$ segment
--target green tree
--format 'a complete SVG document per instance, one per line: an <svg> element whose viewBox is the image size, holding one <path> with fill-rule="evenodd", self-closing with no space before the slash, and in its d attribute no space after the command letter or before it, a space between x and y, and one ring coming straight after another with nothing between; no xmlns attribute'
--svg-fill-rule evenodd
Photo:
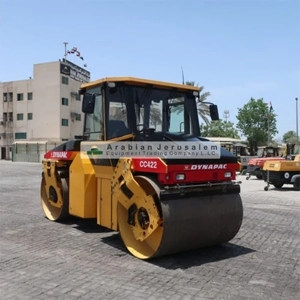
<svg viewBox="0 0 300 300"><path fill-rule="evenodd" d="M241 139L236 128L235 130L234 124L232 122L226 121L219 119L221 120L215 121L205 125L203 123L200 127L201 135L204 137L228 137L237 139Z"/></svg>
<svg viewBox="0 0 300 300"><path fill-rule="evenodd" d="M251 98L242 108L238 108L238 114L236 117L238 121L237 128L241 131L243 135L247 137L248 141L252 140L256 140L259 145L265 145L268 141L268 132L269 136L270 142L277 132L277 125L276 114L272 111L271 113L269 110L268 104L263 101L263 98L257 99Z"/></svg>
<svg viewBox="0 0 300 300"><path fill-rule="evenodd" d="M199 116L200 116L206 124L209 124L210 122L211 121L207 118L210 116L210 112L209 107L210 104L206 103L205 102L210 95L210 92L203 92L204 88L204 86L195 85L195 81L186 81L185 83L186 85L195 86L199 87L199 91L200 97L197 98L197 107ZM183 108L182 106L176 106L178 107L173 107L173 112L181 113Z"/></svg>
<svg viewBox="0 0 300 300"><path fill-rule="evenodd" d="M283 141L284 143L288 143L295 144L297 141L297 136L296 132L291 130L291 131L286 132L283 136Z"/></svg>

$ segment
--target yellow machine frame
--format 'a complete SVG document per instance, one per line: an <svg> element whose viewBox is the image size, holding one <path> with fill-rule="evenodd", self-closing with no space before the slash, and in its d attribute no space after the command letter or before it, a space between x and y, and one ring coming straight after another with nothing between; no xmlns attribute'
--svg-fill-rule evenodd
<svg viewBox="0 0 300 300"><path fill-rule="evenodd" d="M106 160L107 165L101 165L93 162L99 158L90 155L81 148L76 150L70 150L71 155L62 159L55 159L50 155L46 154L43 162L43 172L41 188L42 207L47 218L53 221L60 221L69 216L74 216L83 219L96 219L97 224L115 231L119 231L128 250L138 258L145 259L179 251L200 246L207 246L228 241L236 235L241 226L243 214L239 183L232 181L221 179L214 184L203 182L198 185L184 186L185 192L173 190L167 196L180 195L176 200L161 195L158 183L149 170L136 174L131 157L118 158L117 164L113 165L111 160ZM123 82L127 84L157 87L161 89L175 89L179 91L199 92L199 87L128 77L110 77L81 85L81 90L98 86L106 82ZM205 236L203 240L196 239L177 231L176 227L181 223L192 228L194 234ZM207 216L215 207L216 213L214 218L218 219L217 226L215 220L204 217L199 219L199 212ZM162 169L160 171L161 175L168 172L168 167L162 159L156 157ZM133 140L134 134L130 134L109 140L112 141ZM93 143L93 141L79 140L80 147ZM104 96L102 97L103 111L107 110ZM236 171L236 164L232 163L229 171ZM104 122L104 135L102 139L106 140L106 122ZM56 151L68 152L58 147ZM190 195L185 199L180 199L185 194ZM198 225L198 220L207 223ZM187 223L188 216L192 216L191 220ZM210 193L208 202L206 193ZM182 234L180 240L176 234ZM162 204L161 197L165 197ZM134 213L134 209L141 214ZM209 229L204 230L206 224ZM211 236L207 234L210 229ZM203 196L199 195L204 190ZM180 210L177 205L182 205ZM140 226L134 226L137 222ZM197 226L190 223L195 222ZM168 237L172 236L173 240Z"/></svg>

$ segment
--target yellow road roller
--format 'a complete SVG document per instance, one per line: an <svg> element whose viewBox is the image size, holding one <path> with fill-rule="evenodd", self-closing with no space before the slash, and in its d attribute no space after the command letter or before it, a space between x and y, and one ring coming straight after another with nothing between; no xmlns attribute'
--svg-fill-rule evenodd
<svg viewBox="0 0 300 300"><path fill-rule="evenodd" d="M85 117L82 135L63 143L45 154L42 164L41 197L42 208L45 215L50 221L61 222L73 216L84 219L93 219L99 225L118 232L129 253L140 259L147 259L225 243L233 239L239 231L243 221L243 208L240 192L240 183L236 179L236 171L238 167L237 157L219 145L201 137L197 104L200 95L198 87L130 77L110 77L82 84L79 92L82 98L82 111ZM212 121L219 119L218 108L215 104L207 103L205 108Z"/></svg>

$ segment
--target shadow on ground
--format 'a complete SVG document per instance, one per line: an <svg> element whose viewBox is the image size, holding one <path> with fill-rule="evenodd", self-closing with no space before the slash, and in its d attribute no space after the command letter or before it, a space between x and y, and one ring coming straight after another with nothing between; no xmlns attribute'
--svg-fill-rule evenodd
<svg viewBox="0 0 300 300"><path fill-rule="evenodd" d="M275 188L271 183L268 187L268 190L271 191L285 192L296 191L293 186L294 185L288 185L284 186L281 188ZM265 188L267 185L266 183Z"/></svg>
<svg viewBox="0 0 300 300"><path fill-rule="evenodd" d="M187 269L196 266L200 266L209 263L233 258L255 252L255 250L231 243L227 243L222 245L183 252L178 254L174 254L158 258L154 258L146 262L152 264L168 269ZM86 233L112 233L112 234L101 238L101 242L102 242L123 252L123 255L118 254L118 256L123 256L130 255L127 250L122 241L120 234L109 229L97 225L96 220L94 219L83 220L79 218L73 218L68 221L63 223L63 224Z"/></svg>
<svg viewBox="0 0 300 300"><path fill-rule="evenodd" d="M115 232L111 230L101 226L97 225L97 220L95 219L84 219L73 217L72 216L69 220L62 223L61 224L72 227L73 228L85 233L104 233Z"/></svg>
<svg viewBox="0 0 300 300"><path fill-rule="evenodd" d="M215 262L232 258L237 257L251 253L255 252L255 250L231 243L227 243L223 245L194 250L171 255L158 258L154 258L146 262L152 264L168 269L187 269L196 266L200 266L208 263ZM129 254L123 243L119 234L115 234L113 235L102 238L102 242L120 250L124 251L124 255Z"/></svg>

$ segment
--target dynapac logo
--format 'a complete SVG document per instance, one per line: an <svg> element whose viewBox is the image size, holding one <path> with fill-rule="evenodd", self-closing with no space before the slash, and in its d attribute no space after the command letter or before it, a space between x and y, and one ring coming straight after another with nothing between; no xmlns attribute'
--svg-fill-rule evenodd
<svg viewBox="0 0 300 300"><path fill-rule="evenodd" d="M64 151L61 151L57 152L51 152L51 158L65 158L65 160L68 156L68 152Z"/></svg>
<svg viewBox="0 0 300 300"><path fill-rule="evenodd" d="M190 166L190 170L220 170L225 169L227 168L227 164L209 164L205 165L192 165Z"/></svg>

